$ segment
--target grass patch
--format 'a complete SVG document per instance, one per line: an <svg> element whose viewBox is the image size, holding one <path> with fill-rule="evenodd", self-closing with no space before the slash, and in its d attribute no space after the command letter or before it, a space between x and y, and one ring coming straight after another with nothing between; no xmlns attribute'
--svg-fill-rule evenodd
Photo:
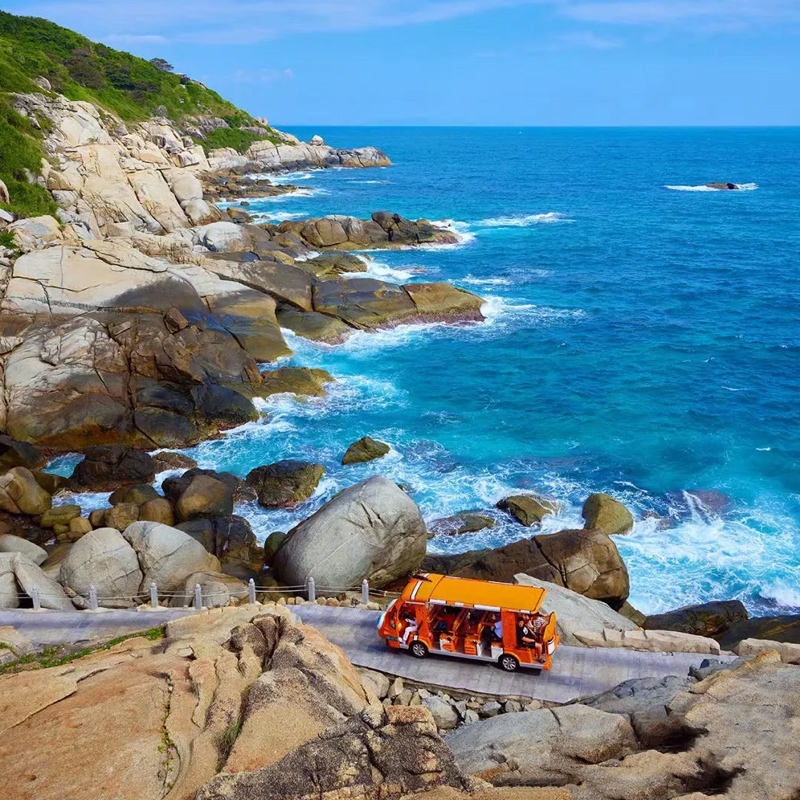
<svg viewBox="0 0 800 800"><path fill-rule="evenodd" d="M121 643L130 639L143 637L153 641L160 641L165 634L163 625L140 633L134 633L112 639L104 643L72 651L69 650L69 645L59 645L46 648L41 651L23 656L15 662L0 668L0 675L48 668L61 666L80 659L97 652L106 651Z"/></svg>
<svg viewBox="0 0 800 800"><path fill-rule="evenodd" d="M218 738L217 745L219 753L219 759L217 772L221 771L229 756L241 731L242 724L241 721L237 721L227 726Z"/></svg>
<svg viewBox="0 0 800 800"><path fill-rule="evenodd" d="M197 143L201 144L207 154L212 150L220 148L232 148L243 154L254 142L267 139L275 145L280 141L277 136L266 136L235 128L217 128L206 135L204 139L195 139Z"/></svg>
<svg viewBox="0 0 800 800"><path fill-rule="evenodd" d="M0 247L10 249L16 249L16 244L13 232L5 231L0 233ZM0 643L0 647L3 647L2 643Z"/></svg>

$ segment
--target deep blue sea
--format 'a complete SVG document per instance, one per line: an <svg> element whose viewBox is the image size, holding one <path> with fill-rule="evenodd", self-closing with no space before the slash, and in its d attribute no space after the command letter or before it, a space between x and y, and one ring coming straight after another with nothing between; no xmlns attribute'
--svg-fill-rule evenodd
<svg viewBox="0 0 800 800"><path fill-rule="evenodd" d="M414 218L448 221L464 238L460 247L373 253L370 274L396 282L445 280L484 296L487 322L468 326L424 325L354 336L342 347L321 346L289 337L296 355L286 363L327 368L339 380L326 399L305 402L282 396L264 405L267 420L190 450L202 465L239 472L288 456L321 461L329 471L316 497L291 513L243 509L261 534L293 525L342 488L377 472L409 485L428 520L468 509L489 509L508 493L530 490L552 495L564 503L563 513L546 521L544 532L580 526L580 506L590 492L606 491L626 502L639 518L633 534L615 539L632 574L632 603L646 613L713 599L741 598L755 614L800 608L800 130L322 128L292 130L305 140L318 133L337 148L372 144L385 150L395 164L388 169L314 171L284 177L304 188L299 193L252 204L250 210L275 220L339 213L363 216L382 209ZM532 533L505 520L495 529L458 538L438 537L429 545L440 552L495 546ZM364 434L392 443L391 456L368 466L341 467L345 447ZM710 180L749 184L746 192L697 191Z"/></svg>

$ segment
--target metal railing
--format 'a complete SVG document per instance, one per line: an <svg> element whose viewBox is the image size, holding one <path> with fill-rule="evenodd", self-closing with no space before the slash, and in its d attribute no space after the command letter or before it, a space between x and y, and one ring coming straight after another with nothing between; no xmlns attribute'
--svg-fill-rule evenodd
<svg viewBox="0 0 800 800"><path fill-rule="evenodd" d="M360 586L337 587L327 586L318 586L314 577L310 575L305 584L288 586L257 586L254 579L250 579L247 584L247 595L249 604L256 604L258 595L304 595L308 602L316 602L324 596L333 597L360 592L360 602L366 606L374 598L383 600L399 597L399 593L371 589L368 580L364 579ZM241 599L237 597L232 598L230 592L215 592L204 590L201 584L195 584L193 596L188 596L186 591L159 592L156 582L151 582L149 589L149 604L152 610L163 610L160 601L178 598L188 601L184 607L194 607L197 611L205 608L207 602L218 598ZM89 585L88 597L78 596L88 603L88 611L98 611L105 604L111 603L115 605L121 604L140 605L144 595L135 595L99 596L95 585ZM34 611L50 610L42 607L42 600L50 598L63 600L64 594L42 592L38 586L33 586L29 593L17 593L17 599L24 601L31 600Z"/></svg>

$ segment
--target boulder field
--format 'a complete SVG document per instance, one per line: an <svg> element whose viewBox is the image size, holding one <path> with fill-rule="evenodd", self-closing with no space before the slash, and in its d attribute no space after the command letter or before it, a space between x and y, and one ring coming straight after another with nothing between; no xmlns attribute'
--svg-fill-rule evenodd
<svg viewBox="0 0 800 800"><path fill-rule="evenodd" d="M228 194L273 194L267 173L294 168L387 166L388 158L373 148L339 152L322 143L304 144L282 133L279 141L256 141L245 154L203 148L194 142L204 131L156 117L130 127L89 103L38 92L13 96L14 109L41 130L46 154L41 181L59 206L58 215L0 222L15 246L0 251L0 361L4 390L0 404L0 429L21 443L35 443L54 451L80 451L92 445L117 443L146 448L187 446L258 417L251 400L273 391L258 366L291 354L281 327L322 342L342 342L351 332L420 321L480 321L482 300L468 292L440 283L401 286L368 278L348 279L350 274L366 271L366 261L346 251L454 242L454 234L425 220L413 221L382 211L364 220L339 215L276 225L250 225L248 214L224 215L213 202Z"/></svg>

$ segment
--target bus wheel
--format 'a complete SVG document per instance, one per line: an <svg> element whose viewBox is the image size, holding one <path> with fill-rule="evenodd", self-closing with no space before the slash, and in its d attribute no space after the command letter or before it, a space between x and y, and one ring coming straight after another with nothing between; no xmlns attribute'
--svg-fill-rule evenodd
<svg viewBox="0 0 800 800"><path fill-rule="evenodd" d="M517 671L519 667L519 662L517 658L510 654L503 654L499 659L499 665L504 671L511 672Z"/></svg>
<svg viewBox="0 0 800 800"><path fill-rule="evenodd" d="M413 656L417 658L425 658L428 653L428 649L426 645L421 641L415 640L410 647L410 651Z"/></svg>

